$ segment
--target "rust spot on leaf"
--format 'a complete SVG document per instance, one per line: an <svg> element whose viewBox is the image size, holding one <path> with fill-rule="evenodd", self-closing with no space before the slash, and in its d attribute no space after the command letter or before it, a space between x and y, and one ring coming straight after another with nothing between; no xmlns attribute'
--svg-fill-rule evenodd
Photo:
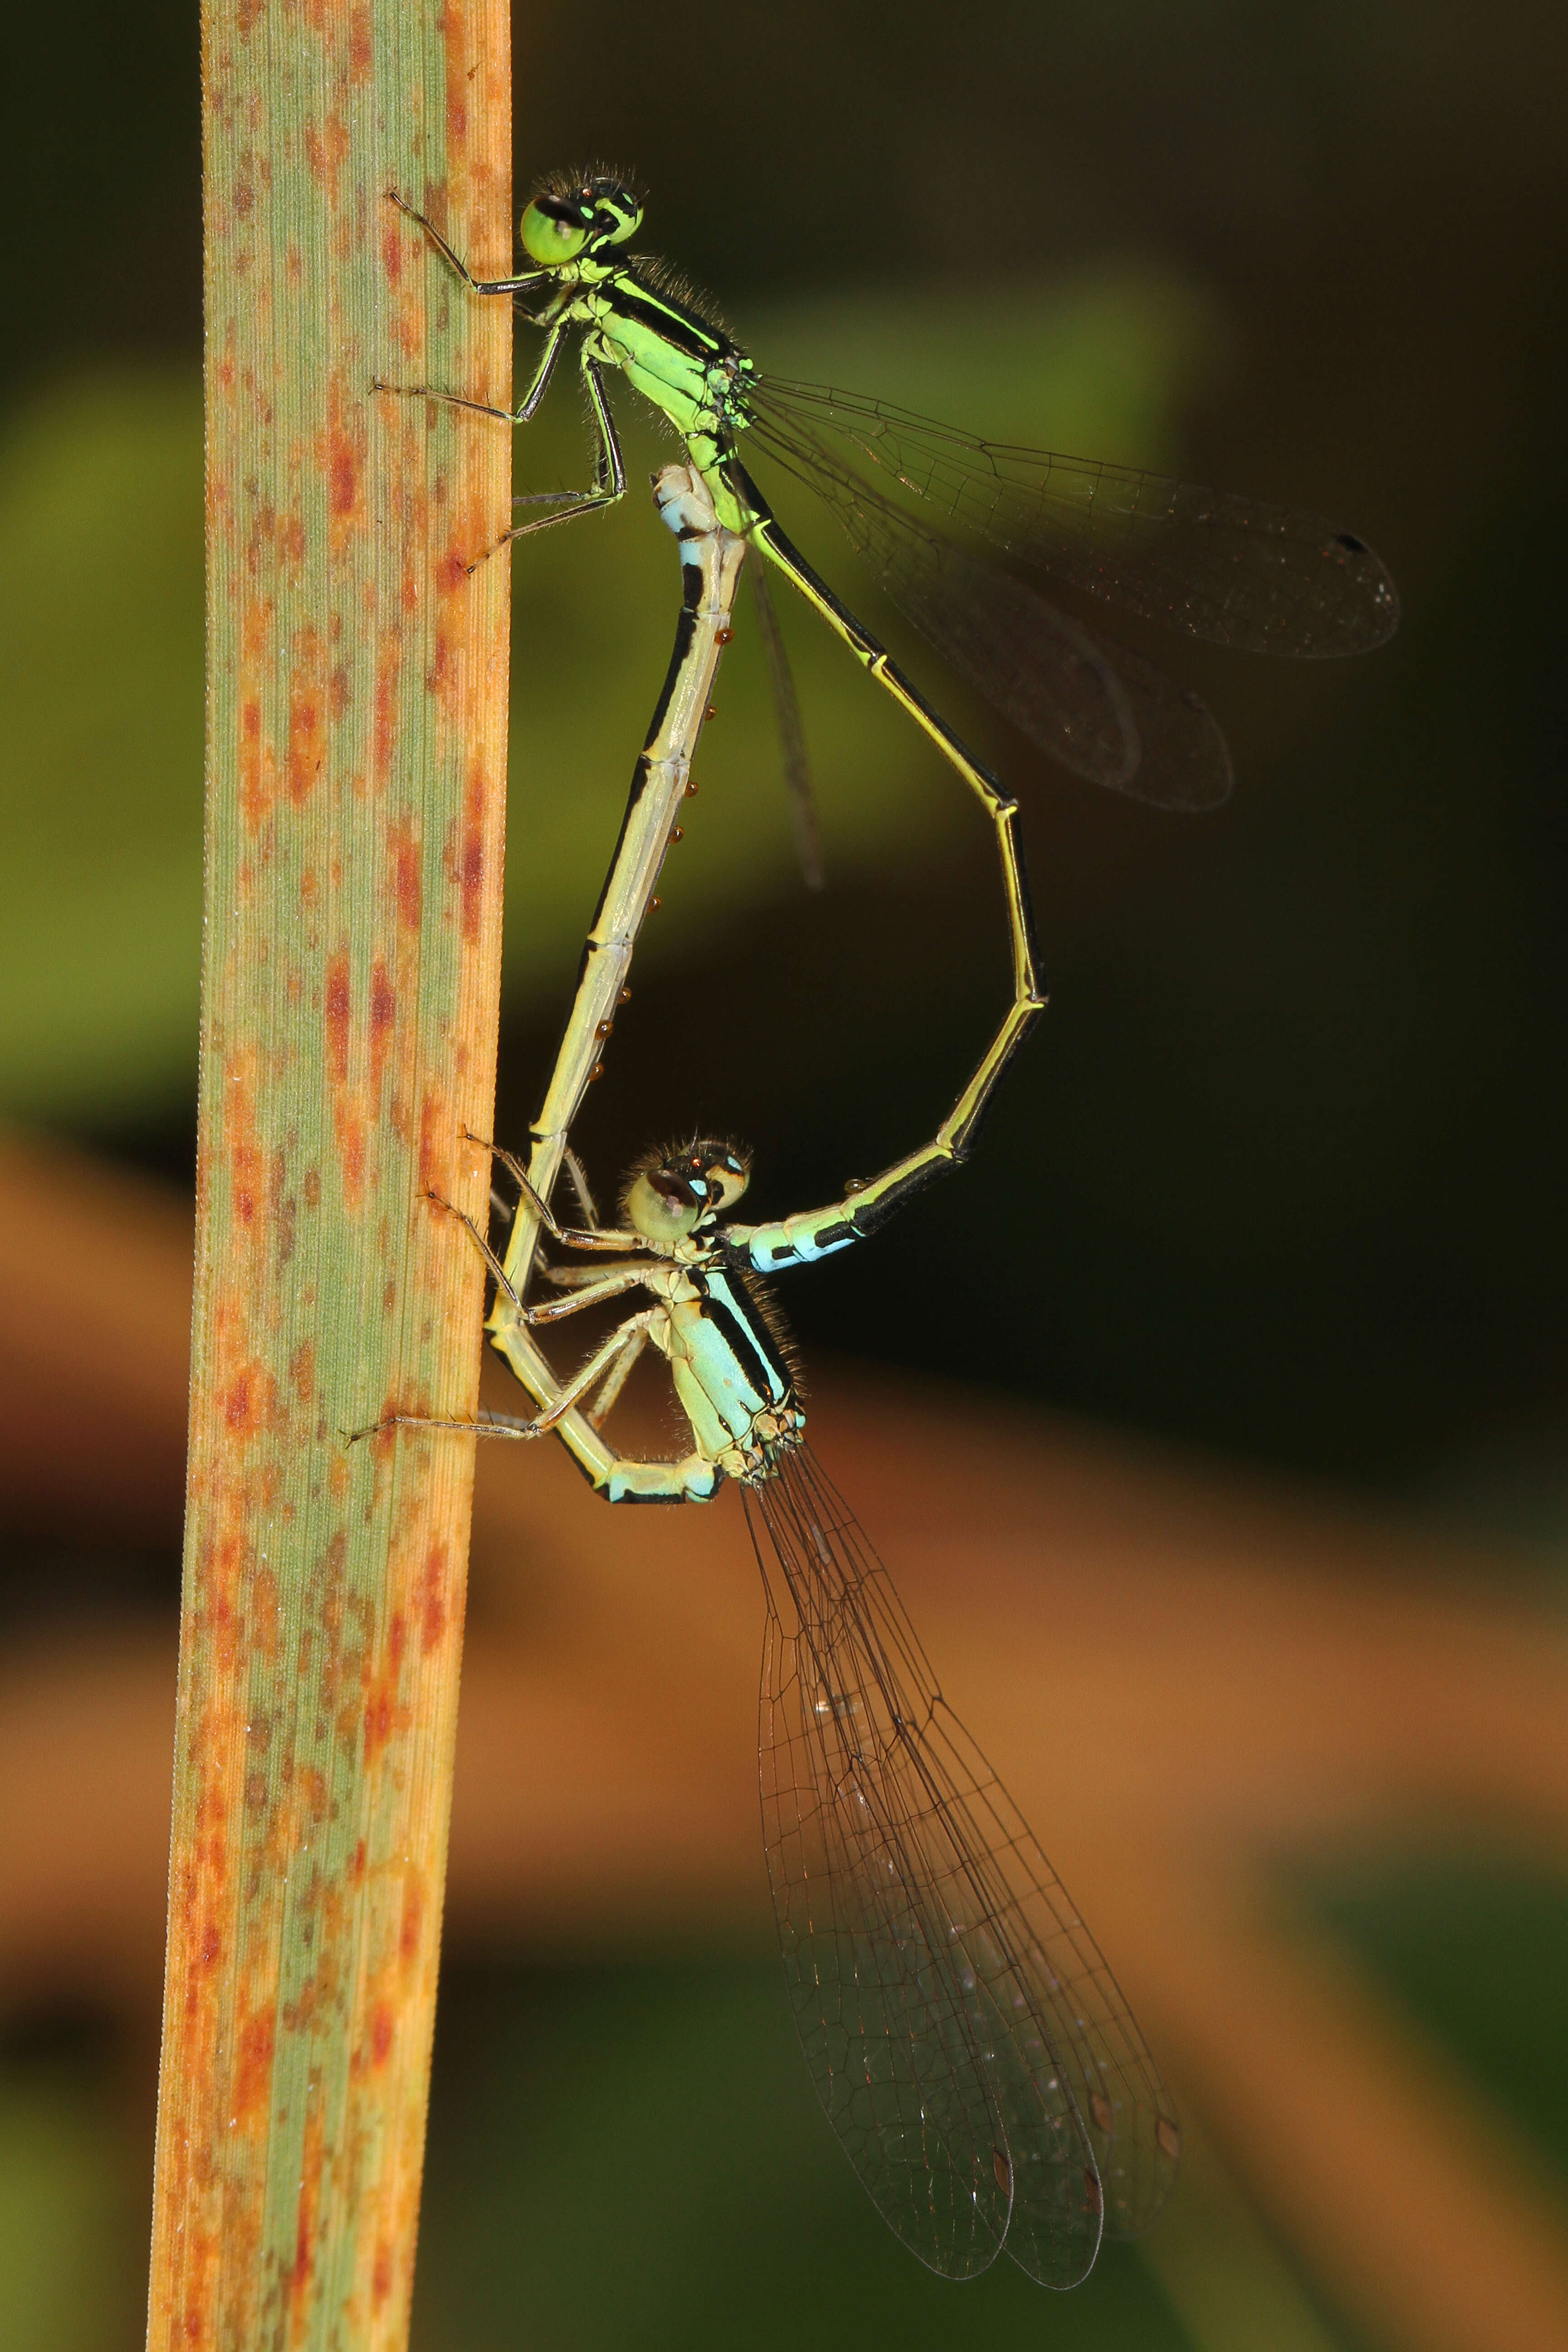
<svg viewBox="0 0 1568 2352"><path fill-rule="evenodd" d="M325 189L329 205L336 205L339 171L349 148L349 134L346 124L337 115L329 115L323 124L307 123L304 134L305 152L313 175Z"/></svg>
<svg viewBox="0 0 1568 2352"><path fill-rule="evenodd" d="M354 83L363 83L370 78L374 63L374 49L370 0L356 0L350 12L350 76Z"/></svg>
<svg viewBox="0 0 1568 2352"><path fill-rule="evenodd" d="M240 808L249 832L254 835L269 814L276 795L276 764L274 749L267 738L258 677L268 659L273 606L267 599L253 597L247 601L241 618L238 693L238 791Z"/></svg>
<svg viewBox="0 0 1568 2352"><path fill-rule="evenodd" d="M325 978L324 1004L329 1076L334 1087L341 1087L347 1084L349 1034L352 1009L349 959L346 950L339 950L328 961Z"/></svg>
<svg viewBox="0 0 1568 2352"><path fill-rule="evenodd" d="M367 425L365 404L356 384L351 396L344 382L335 375L329 381L327 427L316 443L317 461L327 481L331 542L333 554L341 553L353 530L363 525Z"/></svg>
<svg viewBox="0 0 1568 2352"><path fill-rule="evenodd" d="M456 1122L446 1093L427 1087L421 1101L419 1155L419 1182L423 1192L436 1192L445 1197L448 1189L449 1153L455 1139Z"/></svg>
<svg viewBox="0 0 1568 2352"><path fill-rule="evenodd" d="M370 1003L371 1050L371 1095L373 1102L379 1102L387 1053L390 1047L396 1012L396 996L384 961L378 955L373 964Z"/></svg>
<svg viewBox="0 0 1568 2352"><path fill-rule="evenodd" d="M418 1957L421 1947L425 1909L424 1882L416 1872L412 1872L405 1886L399 1937L399 1958L406 1969Z"/></svg>
<svg viewBox="0 0 1568 2352"><path fill-rule="evenodd" d="M374 2008L371 2023L371 2048L374 2065L379 2068L384 2065L391 2052L395 2036L395 2018L390 2007L385 2001L378 2001Z"/></svg>
<svg viewBox="0 0 1568 2352"><path fill-rule="evenodd" d="M447 1608L446 1590L446 1546L438 1540L430 1547L419 1583L418 1597L421 1619L421 1647L424 1654L429 1655L440 1643L447 1623Z"/></svg>
<svg viewBox="0 0 1568 2352"><path fill-rule="evenodd" d="M357 1206L363 1194L366 1155L366 1137L364 1121L356 1105L345 1102L337 1122L340 1158L345 1199L351 1206Z"/></svg>
<svg viewBox="0 0 1568 2352"><path fill-rule="evenodd" d="M264 1212L267 1171L255 1122L255 1106L248 1069L242 1064L238 1066L231 1066L226 1073L229 1082L225 1093L224 1118L228 1144L232 1214L238 1224L251 1228Z"/></svg>
<svg viewBox="0 0 1568 2352"><path fill-rule="evenodd" d="M384 2305L391 2292L394 2275L392 2251L386 2240L377 2240L372 2279L373 2308L378 2309Z"/></svg>
<svg viewBox="0 0 1568 2352"><path fill-rule="evenodd" d="M315 1350L313 1342L306 1339L291 1354L289 1365L289 1375L297 1398L301 1405L308 1405L313 1398L315 1386Z"/></svg>
<svg viewBox="0 0 1568 2352"><path fill-rule="evenodd" d="M309 2286L313 2268L312 2227L314 2216L314 2200L308 2183L302 2183L297 2208L296 2250L288 2282L289 2304L296 2307L302 2304Z"/></svg>
<svg viewBox="0 0 1568 2352"><path fill-rule="evenodd" d="M446 134L449 154L466 147L468 129L467 69L470 60L470 31L467 9L448 3L440 19L445 52Z"/></svg>
<svg viewBox="0 0 1568 2352"><path fill-rule="evenodd" d="M397 1708L395 1685L383 1679L374 1685L365 1703L363 1714L363 1755L367 1769L378 1759L396 1727Z"/></svg>
<svg viewBox="0 0 1568 2352"><path fill-rule="evenodd" d="M351 516L354 512L358 493L358 470L356 452L349 436L339 427L331 434L329 444L329 470L331 513L335 518Z"/></svg>
<svg viewBox="0 0 1568 2352"><path fill-rule="evenodd" d="M319 633L310 626L300 631L289 689L287 770L289 797L296 807L302 806L321 776L327 756L327 738L322 682L323 651Z"/></svg>
<svg viewBox="0 0 1568 2352"><path fill-rule="evenodd" d="M260 703L255 696L247 696L241 703L239 720L239 801L247 826L254 833L266 816L269 800L263 789L262 724Z"/></svg>
<svg viewBox="0 0 1568 2352"><path fill-rule="evenodd" d="M257 2110L268 2105L275 2044L275 2020L270 2010L250 2014L241 2022L232 2095L233 2113L236 2122L243 2126L255 2121Z"/></svg>
<svg viewBox="0 0 1568 2352"><path fill-rule="evenodd" d="M251 1437L266 1426L268 1379L265 1365L254 1358L240 1368L223 1394L223 1412L226 1424L237 1436Z"/></svg>
<svg viewBox="0 0 1568 2352"><path fill-rule="evenodd" d="M279 1622L279 1593L276 1579L266 1562L261 1562L256 1569L251 1585L249 1616L253 1642L259 1654L269 1664L275 1660Z"/></svg>
<svg viewBox="0 0 1568 2352"><path fill-rule="evenodd" d="M456 877L460 894L462 934L466 944L472 946L479 940L487 875L487 844L488 798L483 773L477 761L471 765L465 787L463 817L456 863Z"/></svg>
<svg viewBox="0 0 1568 2352"><path fill-rule="evenodd" d="M412 819L401 818L393 823L388 838L393 865L398 920L401 928L409 934L417 935L422 917L422 874L417 835Z"/></svg>

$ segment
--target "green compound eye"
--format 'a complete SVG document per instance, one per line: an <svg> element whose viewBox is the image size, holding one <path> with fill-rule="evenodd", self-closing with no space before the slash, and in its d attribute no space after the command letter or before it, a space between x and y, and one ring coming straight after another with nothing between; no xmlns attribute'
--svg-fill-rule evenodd
<svg viewBox="0 0 1568 2352"><path fill-rule="evenodd" d="M590 223L583 217L582 208L551 197L543 197L531 200L520 218L519 237L524 251L531 259L546 267L561 266L575 257L587 241Z"/></svg>

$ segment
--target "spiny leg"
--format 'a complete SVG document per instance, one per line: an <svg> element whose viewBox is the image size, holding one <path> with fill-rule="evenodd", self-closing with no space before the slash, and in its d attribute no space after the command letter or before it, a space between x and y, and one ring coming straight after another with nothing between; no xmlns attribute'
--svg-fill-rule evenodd
<svg viewBox="0 0 1568 2352"><path fill-rule="evenodd" d="M628 1339L616 1363L611 1367L586 1417L592 1429L600 1430L616 1402L631 1372L648 1342L648 1330L644 1327Z"/></svg>
<svg viewBox="0 0 1568 2352"><path fill-rule="evenodd" d="M531 421L544 396L571 327L564 321L547 327L544 347L528 388L516 408L501 407L430 386L396 386L376 377L372 388L410 397L421 397L479 413L514 425ZM543 287L548 281L546 274L536 272L526 278L482 281L476 279L452 248L426 219L393 193L390 200L423 227L444 257L473 292L482 295L513 294Z"/></svg>
<svg viewBox="0 0 1568 2352"><path fill-rule="evenodd" d="M574 1149L567 1145L563 1151L563 1163L577 1196L584 1225L590 1231L599 1230L601 1223L582 1161Z"/></svg>
<svg viewBox="0 0 1568 2352"><path fill-rule="evenodd" d="M601 1275L580 1286L570 1289L566 1297L523 1310L530 1326L548 1325L601 1304L647 1282L647 1265L644 1261Z"/></svg>
<svg viewBox="0 0 1568 2352"><path fill-rule="evenodd" d="M626 492L626 476L624 460L607 404L601 365L584 352L580 363L580 372L600 442L595 457L595 485L589 491L545 495L550 498L563 497L557 511L512 526L479 561L483 561L514 541L617 503ZM525 499L514 500L514 505L542 501Z"/></svg>
<svg viewBox="0 0 1568 2352"><path fill-rule="evenodd" d="M460 1131L462 1139L487 1151L506 1168L518 1184L522 1196L546 1231L563 1246L593 1251L635 1252L641 1246L641 1236L630 1229L575 1228L559 1225L548 1205L534 1188L518 1158L504 1147L473 1134L465 1129ZM506 1294L513 1298L517 1295L509 1280Z"/></svg>
<svg viewBox="0 0 1568 2352"><path fill-rule="evenodd" d="M405 1413L389 1414L372 1430L353 1433L353 1440L394 1427L415 1427L482 1434L498 1434L524 1441L547 1433L593 1389L639 1330L645 1334L659 1310L650 1307L616 1328L569 1380L548 1406L532 1419L489 1414L469 1421Z"/></svg>
<svg viewBox="0 0 1568 2352"><path fill-rule="evenodd" d="M598 436L593 488L587 491L555 491L524 495L512 504L554 504L560 510L512 527L467 569L471 572L510 541L616 502L626 492L624 463L605 394L602 370L584 352L579 363ZM515 408L506 408L429 386L396 386L374 378L373 388L406 396L423 397L490 417L515 426L531 421L542 402L572 326L566 320L547 327L545 345L527 390ZM509 296L544 290L552 285L551 273L538 270L520 277L490 280L478 279L432 224L391 190L390 200L423 228L444 257L475 294Z"/></svg>
<svg viewBox="0 0 1568 2352"><path fill-rule="evenodd" d="M480 1254L499 1289L502 1291L519 1313L527 1317L529 1312L514 1290L504 1266L472 1217L432 1189L426 1188L426 1197L435 1205L458 1218L463 1224Z"/></svg>
<svg viewBox="0 0 1568 2352"><path fill-rule="evenodd" d="M429 220L393 190L386 191L388 200L426 232L439 252L474 293L488 296L527 294L545 289L551 282L550 272L538 268L520 276L487 280L475 278L464 261Z"/></svg>

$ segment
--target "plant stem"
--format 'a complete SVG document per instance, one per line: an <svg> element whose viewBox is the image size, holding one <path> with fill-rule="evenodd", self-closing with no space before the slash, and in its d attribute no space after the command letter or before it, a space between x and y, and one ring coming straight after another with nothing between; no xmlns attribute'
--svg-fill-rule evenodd
<svg viewBox="0 0 1568 2352"><path fill-rule="evenodd" d="M207 847L195 1297L173 1851L149 2329L150 2347L394 2347L406 2342L443 1894L474 1448L458 1438L345 1443L393 1408L465 1415L477 1397L481 1264L431 1191L484 1214L489 1167L458 1136L488 1129L493 1098L506 745L508 563L465 568L508 524L510 436L488 420L372 391L372 378L432 383L504 401L510 374L508 308L462 299L385 192L397 187L486 269L510 263L510 37L505 0L364 0L308 10L289 0L207 0L204 9L208 606Z"/></svg>

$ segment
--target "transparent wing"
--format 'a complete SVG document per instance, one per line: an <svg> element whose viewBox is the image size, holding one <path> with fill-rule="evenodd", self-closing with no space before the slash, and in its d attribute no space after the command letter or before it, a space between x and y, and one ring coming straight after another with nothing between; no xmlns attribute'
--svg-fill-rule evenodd
<svg viewBox="0 0 1568 2352"><path fill-rule="evenodd" d="M973 532L1047 576L1150 620L1226 646L1303 658L1370 652L1393 634L1399 617L1398 596L1385 567L1362 539L1319 516L1131 469L982 440L861 394L763 378L747 389L758 423L826 452L852 452L882 479L924 499L946 523Z"/></svg>
<svg viewBox="0 0 1568 2352"><path fill-rule="evenodd" d="M1152 804L1196 811L1221 804L1232 789L1233 771L1224 735L1200 695L1181 688L1131 648L1110 643L1020 583L949 541L912 525L900 510L819 477L815 483L890 597L954 668L1070 772Z"/></svg>
<svg viewBox="0 0 1568 2352"><path fill-rule="evenodd" d="M869 2192L899 2236L937 2271L965 2276L990 2262L998 2243L1042 2284L1069 2286L1091 2267L1103 2227L1131 2235L1152 2221L1173 2177L1180 2143L1173 2108L1113 1978L1005 1790L946 1704L879 1560L816 1462L801 1448L744 1497L768 1600L760 1732L764 1838L785 1974L803 2045L823 2104Z"/></svg>
<svg viewBox="0 0 1568 2352"><path fill-rule="evenodd" d="M825 881L821 841L811 769L800 710L782 632L767 583L765 565L759 558L750 566L759 625L779 729L785 786L790 799L796 854L808 889L822 890Z"/></svg>
<svg viewBox="0 0 1568 2352"><path fill-rule="evenodd" d="M771 421L754 423L752 436L773 459L809 485L829 508L889 597L957 671L1043 749L1078 776L1153 804L1191 811L1217 806L1232 789L1232 767L1223 734L1199 695L1179 688L1152 664L1064 614L1028 586L959 544L924 514L898 504L805 433Z"/></svg>

